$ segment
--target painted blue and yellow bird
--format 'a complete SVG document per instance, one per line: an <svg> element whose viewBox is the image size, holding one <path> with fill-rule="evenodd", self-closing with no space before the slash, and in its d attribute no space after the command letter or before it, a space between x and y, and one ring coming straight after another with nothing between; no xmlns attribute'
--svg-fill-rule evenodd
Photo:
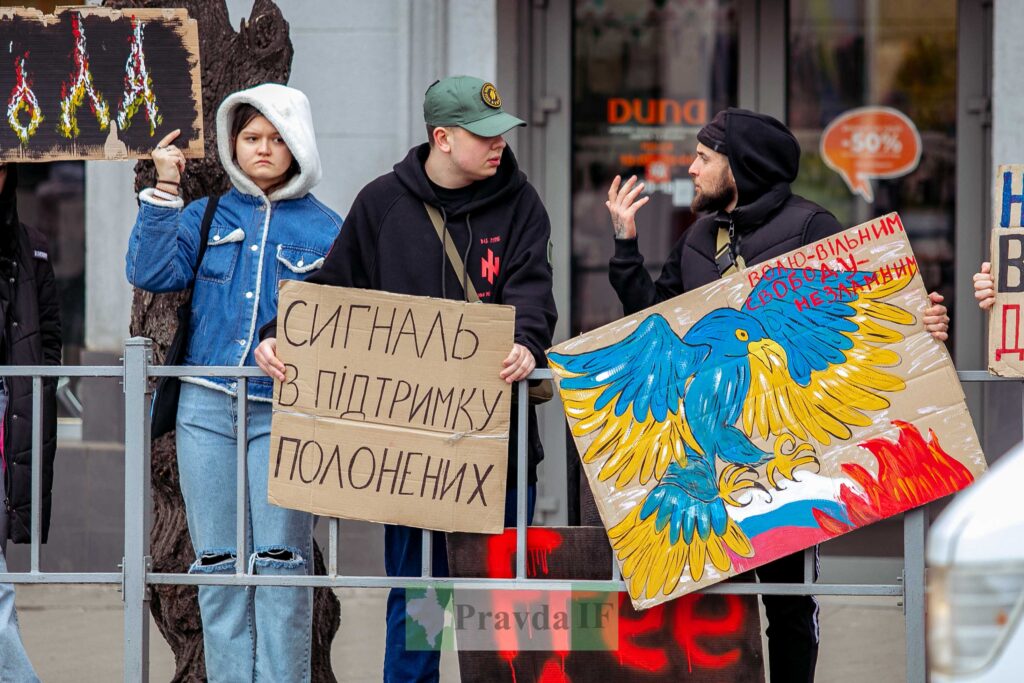
<svg viewBox="0 0 1024 683"><path fill-rule="evenodd" d="M869 426L871 413L890 406L885 394L904 390L904 381L888 370L900 364L898 353L884 347L905 339L896 326L915 323L912 313L884 301L911 282L913 268L886 283L863 271L798 271L776 267L765 273L739 309L717 308L702 317L680 338L661 314L648 315L626 338L609 346L577 354L550 352L549 357L574 436L593 438L581 457L586 464L600 463L599 478L620 488L657 482L609 534L633 599L673 593L688 567L690 578L700 582L708 562L723 573L732 569L731 555L751 557L754 551L750 541L729 511L750 500L737 494L763 486L761 473L770 486L780 489L798 468L819 466L814 447L851 438L851 426Z"/></svg>

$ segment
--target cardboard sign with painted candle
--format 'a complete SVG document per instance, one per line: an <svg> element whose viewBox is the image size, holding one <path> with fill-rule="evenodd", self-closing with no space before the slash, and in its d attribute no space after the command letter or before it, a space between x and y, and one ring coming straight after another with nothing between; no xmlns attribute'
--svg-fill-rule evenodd
<svg viewBox="0 0 1024 683"><path fill-rule="evenodd" d="M284 280L279 289L277 353L287 369L285 382L275 382L268 498L273 504L320 514L446 531L500 533L503 529L511 389L498 374L513 343L515 308L510 306L475 304Z"/></svg>
<svg viewBox="0 0 1024 683"><path fill-rule="evenodd" d="M33 9L9 8L0 12L0 93L6 97L6 119L0 126L0 159L8 161L49 161L65 159L121 159L147 157L157 141L176 128L182 131L175 143L187 157L203 157L202 105L197 23L182 9L132 9L123 11L97 7L62 8L52 16Z"/></svg>
<svg viewBox="0 0 1024 683"><path fill-rule="evenodd" d="M985 469L985 461L948 350L925 330L920 318L929 302L900 217L890 214L740 272L559 345L548 352L570 427L634 605L642 610L856 528L902 512L963 488Z"/></svg>
<svg viewBox="0 0 1024 683"><path fill-rule="evenodd" d="M996 174L993 213L993 227L991 241L991 270L996 291L996 301L990 312L989 329L988 369L994 374L1004 376L1024 376L1024 317L1021 312L1024 301L1024 215L1021 210L1024 203L1024 165L1001 165Z"/></svg>

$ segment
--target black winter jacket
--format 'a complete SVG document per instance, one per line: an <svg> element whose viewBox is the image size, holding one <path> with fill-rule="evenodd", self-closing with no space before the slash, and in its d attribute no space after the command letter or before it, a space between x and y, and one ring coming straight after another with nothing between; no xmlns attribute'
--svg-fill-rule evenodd
<svg viewBox="0 0 1024 683"><path fill-rule="evenodd" d="M839 232L843 229L833 215L818 205L790 192L788 185L781 185L770 191L759 200L745 207L739 207L730 214L724 212L699 218L675 244L657 281L653 281L644 267L636 239L615 239L615 255L610 262L610 279L628 315L712 282L720 277L715 261L719 225L726 227L732 219L739 252L749 267L765 262L785 253Z"/></svg>
<svg viewBox="0 0 1024 683"><path fill-rule="evenodd" d="M833 215L820 206L791 192L790 183L797 177L800 149L798 143L788 130L774 119L751 112L728 109L725 136L729 162L738 190L739 205L732 211L703 216L690 226L673 247L657 281L653 281L644 267L636 239L616 240L614 254L610 262L610 279L628 315L712 282L720 278L715 259L719 227L732 228L734 247L750 267L841 231L842 227Z"/></svg>
<svg viewBox="0 0 1024 683"><path fill-rule="evenodd" d="M548 257L551 224L541 200L520 169L510 148L505 148L496 176L479 182L474 197L445 218L448 231L483 302L516 306L515 341L531 350L539 367L546 367L545 350L550 346L557 317L552 290L552 272ZM394 170L370 182L359 192L322 267L306 280L310 283L362 288L404 294L466 300L463 287L426 212L424 202L442 208L430 185L423 167L430 151L427 143L411 149L405 159L394 166ZM536 482L536 466L543 457L535 413L530 409L529 483ZM514 410L510 433L508 486L513 487L516 481L516 423ZM261 329L261 338L275 335L275 319Z"/></svg>
<svg viewBox="0 0 1024 683"><path fill-rule="evenodd" d="M15 222L18 230L16 244L10 244L13 254L0 246L0 305L3 323L1 328L0 361L3 365L60 365L62 348L58 293L45 239L40 232ZM10 397L4 424L4 455L7 465L5 480L4 502L9 516L9 538L17 544L31 541L31 507L32 377L3 377ZM56 378L43 378L41 542L46 542L51 512L51 495L56 444Z"/></svg>

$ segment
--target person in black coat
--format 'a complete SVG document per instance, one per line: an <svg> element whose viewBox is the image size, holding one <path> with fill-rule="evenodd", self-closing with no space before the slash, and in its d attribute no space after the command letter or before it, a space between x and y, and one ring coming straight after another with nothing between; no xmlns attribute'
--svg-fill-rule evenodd
<svg viewBox="0 0 1024 683"><path fill-rule="evenodd" d="M610 186L607 203L615 235L615 253L610 262L610 279L627 315L693 290L746 267L766 263L779 256L844 230L833 214L817 204L792 193L789 185L797 178L801 146L786 126L770 116L733 107L720 112L697 133L696 159L688 169L696 190L691 209L704 213L674 245L656 282L650 277L638 247L635 215L650 197L641 197L644 187L635 176L623 183L618 175ZM817 601L811 596L764 596L771 680L802 683L814 680L819 638ZM760 581L778 583L803 581L803 556L798 553L762 565L755 570ZM941 342L947 338L949 320L940 294L932 292L922 320L928 331Z"/></svg>
<svg viewBox="0 0 1024 683"><path fill-rule="evenodd" d="M515 325L512 349L494 373L510 384L526 378L539 365L544 365L557 317L552 290L552 272L548 258L551 225L540 197L519 167L503 135L526 123L504 111L496 86L474 76L452 76L431 84L424 97L424 117L429 141L414 148L389 172L365 186L353 202L344 226L322 267L306 282L403 294L515 306ZM406 648L406 596L404 588L395 588L389 593L383 680L389 682L438 681L440 652ZM418 576L422 568L421 530L399 525L388 525L385 530L385 570L389 576ZM534 409L528 410L527 487L527 520L531 519L536 495L537 467L543 456ZM255 360L267 374L283 382L284 366L276 354L276 320L263 326ZM506 525L514 525L518 461L516 412L513 406L510 425L508 467L506 473ZM434 535L432 576L448 576L444 535ZM446 243L461 255L462 265L449 258ZM437 212L441 228L435 228L427 205Z"/></svg>
<svg viewBox="0 0 1024 683"><path fill-rule="evenodd" d="M62 345L59 315L59 299L46 241L40 233L20 223L16 205L17 170L13 164L0 164L0 328L0 365L60 365ZM3 491L3 505L0 509L0 572L7 572L5 557L6 542L26 543L31 541L32 437L32 378L2 376L0 380L0 485ZM13 586L0 583L0 681L38 681L22 645L15 615ZM46 541L50 517L53 466L56 450L56 378L43 378L41 455L42 459L41 542Z"/></svg>

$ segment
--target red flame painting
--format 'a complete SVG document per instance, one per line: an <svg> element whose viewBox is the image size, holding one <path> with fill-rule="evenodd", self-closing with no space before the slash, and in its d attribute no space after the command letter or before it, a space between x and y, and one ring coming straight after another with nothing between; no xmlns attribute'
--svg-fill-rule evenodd
<svg viewBox="0 0 1024 683"><path fill-rule="evenodd" d="M934 432L929 429L927 442L915 425L895 419L893 423L900 431L896 442L881 438L872 439L859 444L874 455L878 463L877 477L856 463L845 463L841 465L842 472L859 484L863 491L863 496L844 483L840 488L840 498L846 507L852 526L836 520L821 510L815 509L814 515L821 528L836 535L900 513L962 489L972 482L974 477L966 467L943 450Z"/></svg>

